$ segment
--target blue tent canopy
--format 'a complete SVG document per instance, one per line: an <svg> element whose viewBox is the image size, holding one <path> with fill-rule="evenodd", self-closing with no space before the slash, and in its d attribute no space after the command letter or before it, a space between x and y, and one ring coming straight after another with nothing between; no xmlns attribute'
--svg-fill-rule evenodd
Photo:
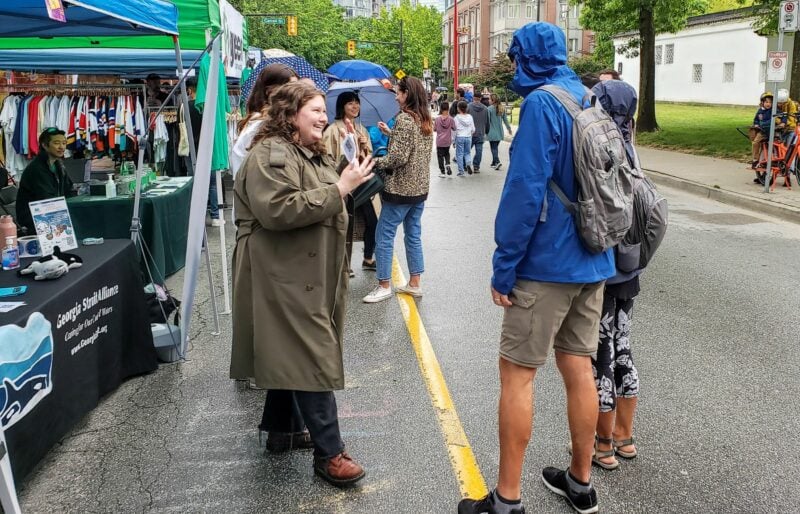
<svg viewBox="0 0 800 514"><path fill-rule="evenodd" d="M176 55L173 50L157 49L129 49L97 48L95 49L46 49L0 50L0 70L36 71L41 73L117 75L144 75L155 73L164 76L176 76ZM201 50L183 50L181 53L184 66L188 65L200 57Z"/></svg>
<svg viewBox="0 0 800 514"><path fill-rule="evenodd" d="M165 0L130 0L120 1L98 0L62 0L64 6L67 23L62 23L49 18L44 0L3 0L0 4L0 38L41 36L46 37L91 36L136 36L148 34L161 34L178 35L177 21L178 17L176 6Z"/></svg>

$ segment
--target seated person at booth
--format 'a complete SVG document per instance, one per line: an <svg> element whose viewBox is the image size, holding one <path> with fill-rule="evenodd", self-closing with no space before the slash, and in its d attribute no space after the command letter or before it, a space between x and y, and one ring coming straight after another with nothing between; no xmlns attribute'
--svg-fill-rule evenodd
<svg viewBox="0 0 800 514"><path fill-rule="evenodd" d="M74 195L73 184L66 171L62 160L66 149L67 143L65 132L54 127L44 130L38 137L39 152L37 156L25 169L20 179L16 202L17 221L19 225L27 228L27 234L32 235L36 234L30 210L28 203L62 196L69 197Z"/></svg>

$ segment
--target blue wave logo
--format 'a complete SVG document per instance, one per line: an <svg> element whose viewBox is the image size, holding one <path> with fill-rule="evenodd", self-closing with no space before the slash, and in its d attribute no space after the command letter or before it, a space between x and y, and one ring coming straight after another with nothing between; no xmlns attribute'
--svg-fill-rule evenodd
<svg viewBox="0 0 800 514"><path fill-rule="evenodd" d="M51 324L39 312L31 314L24 329L13 324L0 327L0 360L0 398L0 424L4 430L12 426L29 412L46 396L52 391L52 375L53 343Z"/></svg>

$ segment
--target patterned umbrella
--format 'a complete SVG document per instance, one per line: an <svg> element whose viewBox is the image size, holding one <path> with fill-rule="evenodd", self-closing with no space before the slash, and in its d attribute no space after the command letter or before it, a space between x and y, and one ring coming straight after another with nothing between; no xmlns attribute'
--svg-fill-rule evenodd
<svg viewBox="0 0 800 514"><path fill-rule="evenodd" d="M262 69L271 64L277 63L281 63L290 67L302 78L309 78L313 80L317 87L324 92L327 92L329 84L327 79L324 74L315 68L303 58L298 56L289 56L285 57L272 57L262 59L245 82L242 88L242 94L243 98L247 98L255 83Z"/></svg>

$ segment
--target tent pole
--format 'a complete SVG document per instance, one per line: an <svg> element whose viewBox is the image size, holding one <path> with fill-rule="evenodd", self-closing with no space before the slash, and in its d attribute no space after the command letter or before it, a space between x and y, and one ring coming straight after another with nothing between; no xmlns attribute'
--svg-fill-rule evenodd
<svg viewBox="0 0 800 514"><path fill-rule="evenodd" d="M173 40L175 49L178 75L180 80L181 96L184 113L184 120L190 115L190 110L188 95L185 82L181 51L178 36L173 36ZM197 150L194 143L194 139L193 128L190 121L186 125L187 136L189 141L190 159L191 167L190 174L194 176L194 169L196 164L197 158L196 154Z"/></svg>

